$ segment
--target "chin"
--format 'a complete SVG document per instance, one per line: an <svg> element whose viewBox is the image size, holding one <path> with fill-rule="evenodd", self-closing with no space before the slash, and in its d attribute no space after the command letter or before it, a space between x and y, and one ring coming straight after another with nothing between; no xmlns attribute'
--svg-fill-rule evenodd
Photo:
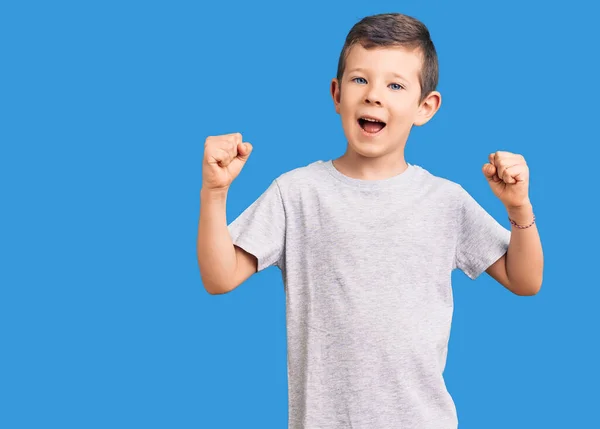
<svg viewBox="0 0 600 429"><path fill-rule="evenodd" d="M349 140L348 144L351 149L357 154L364 157L369 158L374 158L379 157L386 154L386 148L384 145L380 144L377 145L372 142L356 141Z"/></svg>

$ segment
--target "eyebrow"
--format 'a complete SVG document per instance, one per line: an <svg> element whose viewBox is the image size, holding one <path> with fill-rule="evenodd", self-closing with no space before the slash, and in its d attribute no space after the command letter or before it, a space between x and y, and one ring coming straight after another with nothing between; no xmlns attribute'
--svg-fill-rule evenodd
<svg viewBox="0 0 600 429"><path fill-rule="evenodd" d="M408 79L398 73L392 72L393 73L389 73L393 76L401 79L407 82L411 82ZM364 69L359 67L357 68L355 68L348 71L348 73L357 72L361 72L365 73L368 72Z"/></svg>

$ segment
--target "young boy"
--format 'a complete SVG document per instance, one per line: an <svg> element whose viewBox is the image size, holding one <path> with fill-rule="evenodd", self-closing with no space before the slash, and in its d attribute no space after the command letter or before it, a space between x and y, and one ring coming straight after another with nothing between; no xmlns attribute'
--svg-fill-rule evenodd
<svg viewBox="0 0 600 429"><path fill-rule="evenodd" d="M289 400L289 429L457 428L457 411L443 379L453 308L451 273L456 267L474 280L484 271L517 295L535 295L541 287L543 266L542 250L528 194L529 171L523 156L505 152L492 153L482 170L494 194L504 203L512 225L510 232L493 219L461 186L405 161L404 149L412 126L426 124L440 107L441 95L436 90L438 75L436 52L427 29L420 21L400 14L383 14L364 18L350 30L341 54L336 78L331 83L331 94L348 142L346 153L334 160L319 161L286 173L275 179L266 191L229 226L226 222L226 197L230 184L238 175L253 149L238 133L206 139L198 243L198 259L204 286L211 295L230 292L256 272L276 264L281 269L286 294Z"/></svg>

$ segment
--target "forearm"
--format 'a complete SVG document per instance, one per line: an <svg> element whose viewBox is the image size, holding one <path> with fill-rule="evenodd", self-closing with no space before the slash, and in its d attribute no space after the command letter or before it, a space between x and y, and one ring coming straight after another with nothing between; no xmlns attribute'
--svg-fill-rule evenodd
<svg viewBox="0 0 600 429"><path fill-rule="evenodd" d="M226 207L227 191L218 192L201 189L201 203L197 242L197 255L200 272L205 289L210 293L225 293L230 286L228 282L232 279L236 269L236 252L227 226L226 215Z"/></svg>
<svg viewBox="0 0 600 429"><path fill-rule="evenodd" d="M522 229L512 226L512 232L506 259L506 266L507 276L513 290L518 290L521 294L528 295L532 295L537 293L541 287L543 275L543 253L540 238L536 224L528 228ZM533 210L531 204L516 208L508 208L508 216L512 219L519 225L529 225L533 219Z"/></svg>

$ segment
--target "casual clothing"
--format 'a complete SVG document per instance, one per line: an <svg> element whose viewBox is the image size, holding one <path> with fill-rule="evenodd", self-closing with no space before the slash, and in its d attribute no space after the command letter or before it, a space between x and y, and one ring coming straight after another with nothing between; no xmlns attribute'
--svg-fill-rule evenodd
<svg viewBox="0 0 600 429"><path fill-rule="evenodd" d="M428 429L454 429L458 426L456 408L443 379L453 311L451 272L457 268L474 280L507 251L511 233L485 211L460 185L433 175L423 168L412 164L402 173L389 179L369 181L348 177L337 170L331 161L318 161L280 175L257 200L228 226L233 243L257 257L259 271L274 265L281 269L286 296L289 406L289 429L381 429L385 428Z"/></svg>

